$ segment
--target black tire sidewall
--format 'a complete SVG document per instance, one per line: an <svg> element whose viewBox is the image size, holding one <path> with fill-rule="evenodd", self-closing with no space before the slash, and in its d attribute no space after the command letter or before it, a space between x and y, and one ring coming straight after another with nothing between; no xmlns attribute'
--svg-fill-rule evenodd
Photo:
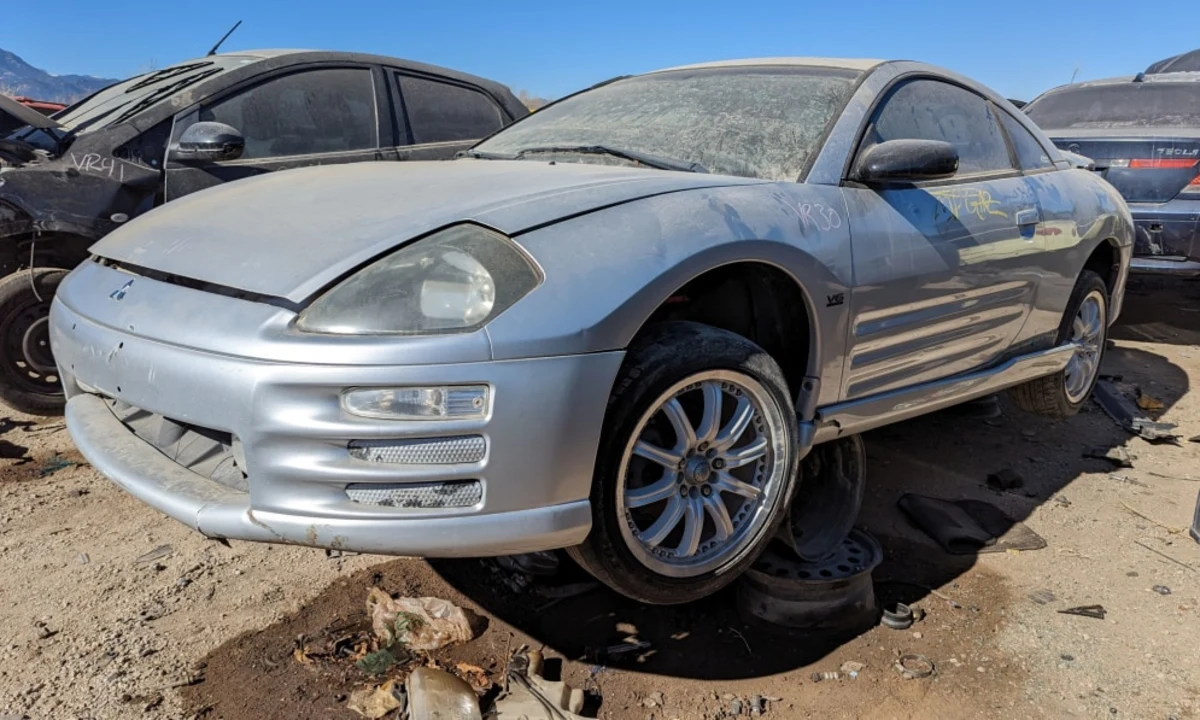
<svg viewBox="0 0 1200 720"><path fill-rule="evenodd" d="M669 322L656 327L644 340L631 347L610 397L605 422L598 449L592 494L593 528L586 542L573 553L605 583L633 599L652 604L677 604L705 597L731 582L755 560L777 528L794 493L797 471L798 430L794 410L781 369L764 350L740 335L697 323ZM788 438L784 483L765 523L738 556L713 571L689 578L674 578L656 574L637 559L624 541L615 502L621 459L632 434L644 413L668 388L694 374L717 368L751 376L765 389L783 417Z"/></svg>
<svg viewBox="0 0 1200 720"><path fill-rule="evenodd" d="M48 316L51 302L61 282L70 271L57 268L37 268L16 273L0 279L0 353L7 354L8 339L6 335L12 330L12 325L17 315L30 307L42 307ZM10 357L2 357L0 361L0 401L23 413L43 416L61 414L65 403L65 398L60 384L54 392L35 392L18 384Z"/></svg>

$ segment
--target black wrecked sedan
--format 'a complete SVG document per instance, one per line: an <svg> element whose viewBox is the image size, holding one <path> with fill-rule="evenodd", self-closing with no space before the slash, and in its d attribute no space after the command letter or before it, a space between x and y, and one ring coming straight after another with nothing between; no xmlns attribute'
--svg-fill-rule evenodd
<svg viewBox="0 0 1200 720"><path fill-rule="evenodd" d="M135 77L107 87L48 119L11 101L0 101L0 111L26 124L0 141L0 399L18 410L35 414L59 413L65 402L49 344L48 313L57 286L69 270L87 257L87 247L116 227L158 205L217 184L281 169L355 162L446 159L528 112L507 88L493 81L442 68L386 57L349 53L302 51L252 51L208 56Z"/></svg>
<svg viewBox="0 0 1200 720"><path fill-rule="evenodd" d="M1165 65L1156 64L1165 71L1140 73L1136 76L1067 85L1048 91L1030 103L1024 110L1060 149L1089 158L1094 168L1125 197L1137 228L1131 272L1147 274L1200 275L1200 76L1200 72L1168 71Z"/></svg>

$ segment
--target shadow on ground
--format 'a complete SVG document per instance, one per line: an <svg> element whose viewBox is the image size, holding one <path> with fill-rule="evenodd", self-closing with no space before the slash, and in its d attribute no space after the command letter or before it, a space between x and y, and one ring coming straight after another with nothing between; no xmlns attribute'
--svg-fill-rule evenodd
<svg viewBox="0 0 1200 720"><path fill-rule="evenodd" d="M563 599L536 584L515 592L509 577L485 560L432 561L395 560L355 574L326 589L302 610L271 627L224 643L205 659L205 682L183 691L190 707L226 717L252 717L258 701L270 699L273 713L287 707L290 717L342 717L345 693L367 679L350 666L311 669L290 660L296 636L321 637L368 625L362 603L371 584L395 594L436 595L486 614L491 623L479 639L438 656L444 663L469 662L493 670L520 644L543 645L568 660L562 674L574 683L594 688L603 674L606 705L618 716L664 678L730 682L754 678L759 687L795 692L794 680L777 676L830 659L840 647L871 663L891 664L893 657L887 645L868 633L860 637L820 638L752 624L739 616L733 587L701 602L675 607L648 607L601 588ZM875 573L877 594L883 599L935 607L945 615L946 593L960 596L962 606L952 611L956 632L975 639L991 635L1010 603L1004 584L983 571L964 575L977 563L977 555L948 555L901 514L895 504L904 493L915 492L952 500L973 499L995 504L1013 523L1023 522L1042 503L1070 504L1071 484L1081 473L1111 471L1106 461L1084 458L1085 449L1119 447L1130 437L1091 402L1076 419L1056 421L1024 413L1002 398L1000 416L986 419L951 409L866 434L869 483L860 523L880 540L886 557ZM1141 348L1116 346L1106 356L1104 371L1133 383L1155 380L1154 392L1168 409L1190 390L1187 373L1164 358ZM987 486L987 475L1007 467L1025 481L1018 489L998 493ZM1159 307L1138 308L1153 298L1133 296L1126 310L1128 318L1163 317ZM646 651L606 657L603 649L632 638L649 643ZM1170 314L1180 333L1200 333L1200 314ZM549 587L589 581L579 568L567 564ZM1012 667L994 688L1020 687L1024 677ZM1138 333L1136 321L1117 329L1116 336ZM968 693L1003 692L964 685ZM948 656L957 652L949 645L939 649ZM706 694L721 684L699 686ZM281 707L276 698L291 699Z"/></svg>

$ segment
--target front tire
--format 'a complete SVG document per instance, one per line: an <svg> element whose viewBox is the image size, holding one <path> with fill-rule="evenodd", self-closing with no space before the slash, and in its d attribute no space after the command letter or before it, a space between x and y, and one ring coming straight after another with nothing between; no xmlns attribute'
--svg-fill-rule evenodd
<svg viewBox="0 0 1200 720"><path fill-rule="evenodd" d="M599 580L628 597L649 604L679 604L705 597L727 585L753 563L772 537L793 494L797 473L797 421L781 369L764 350L740 335L697 323L661 323L630 349L611 396L599 447L591 500L594 527L583 544L568 550L571 556Z"/></svg>
<svg viewBox="0 0 1200 720"><path fill-rule="evenodd" d="M1100 368L1107 343L1108 325L1108 291L1104 281L1094 271L1084 270L1074 288L1059 330L1057 345L1074 344L1077 350L1063 371L1025 383L1012 389L1009 394L1020 408L1029 412L1056 418L1067 418L1075 415L1087 400L1099 376Z"/></svg>
<svg viewBox="0 0 1200 720"><path fill-rule="evenodd" d="M51 351L49 335L49 317L50 305L58 286L69 271L55 268L38 268L15 273L0 280L0 400L15 409L26 414L47 416L62 414L65 403L65 397Z"/></svg>

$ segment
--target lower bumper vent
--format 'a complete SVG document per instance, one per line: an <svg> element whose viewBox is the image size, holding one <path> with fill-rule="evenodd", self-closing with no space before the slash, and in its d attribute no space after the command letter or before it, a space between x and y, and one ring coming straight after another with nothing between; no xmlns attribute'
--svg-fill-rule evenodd
<svg viewBox="0 0 1200 720"><path fill-rule="evenodd" d="M468 436L395 440L356 440L349 443L349 452L352 457L371 462L401 464L455 464L476 463L482 461L486 453L486 441L481 435Z"/></svg>
<svg viewBox="0 0 1200 720"><path fill-rule="evenodd" d="M351 484L345 490L350 499L357 503L390 507L417 509L443 509L472 507L481 502L483 495L482 483L476 480L441 482L393 484Z"/></svg>

